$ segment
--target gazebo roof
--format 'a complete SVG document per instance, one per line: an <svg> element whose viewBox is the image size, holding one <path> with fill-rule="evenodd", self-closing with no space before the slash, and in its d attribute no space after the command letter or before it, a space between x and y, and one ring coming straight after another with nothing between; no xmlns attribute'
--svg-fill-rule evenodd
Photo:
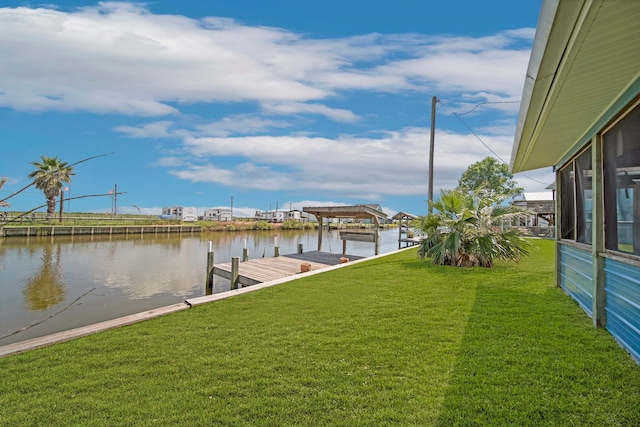
<svg viewBox="0 0 640 427"><path fill-rule="evenodd" d="M393 216L392 219L394 220L398 220L407 218L412 219L416 219L419 217L415 215L410 213L404 212L399 212Z"/></svg>

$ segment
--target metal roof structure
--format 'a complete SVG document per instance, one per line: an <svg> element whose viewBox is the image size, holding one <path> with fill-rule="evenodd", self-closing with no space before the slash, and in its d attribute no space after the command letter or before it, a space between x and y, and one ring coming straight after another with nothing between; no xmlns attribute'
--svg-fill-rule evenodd
<svg viewBox="0 0 640 427"><path fill-rule="evenodd" d="M553 201L554 199L554 195L552 191L547 191L549 192L526 192L522 193L523 200L526 201Z"/></svg>
<svg viewBox="0 0 640 427"><path fill-rule="evenodd" d="M322 230L324 218L350 218L369 219L373 220L376 230L372 233L350 233L341 237L343 241L343 253L346 249L345 244L346 240L355 240L360 241L364 234L370 235L375 245L375 254L377 255L379 251L378 238L378 230L380 226L380 219L386 220L387 216L381 209L380 205L376 204L362 204L364 205L338 206L306 207L302 208L304 212L314 215L318 220L320 226L318 230L318 251L322 251Z"/></svg>
<svg viewBox="0 0 640 427"><path fill-rule="evenodd" d="M349 218L372 219L378 224L379 219L386 219L387 215L382 211L380 205L353 205L351 206L334 206L312 207L304 207L302 211L312 214L318 218Z"/></svg>
<svg viewBox="0 0 640 427"><path fill-rule="evenodd" d="M603 106L612 105L637 77L640 69L640 58L638 47L640 39L640 2L624 0L544 0L542 6L524 88L510 165L512 172L518 172L556 165L559 159L566 158L577 143L592 137L604 126Z"/></svg>
<svg viewBox="0 0 640 427"><path fill-rule="evenodd" d="M399 212L392 217L393 220L408 219L406 218L412 219L416 219L419 217L415 215L410 213L403 212Z"/></svg>

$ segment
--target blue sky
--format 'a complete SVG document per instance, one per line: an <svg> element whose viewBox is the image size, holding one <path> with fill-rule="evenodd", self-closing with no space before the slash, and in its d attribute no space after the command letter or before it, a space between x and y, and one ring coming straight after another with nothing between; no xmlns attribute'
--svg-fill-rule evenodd
<svg viewBox="0 0 640 427"><path fill-rule="evenodd" d="M41 155L56 156L70 163L100 154L114 153L76 165L74 181L69 185L71 197L109 192L117 184L119 213L159 213L163 206L226 207L233 201L235 216L253 216L255 210L325 205L379 203L390 216L401 210L423 215L427 209L429 132L432 96L438 97L435 145L434 190L453 188L467 166L490 155L509 161L523 85L541 1L312 0L156 1L139 3L62 1L44 4L5 0L0 8L0 134L3 150L0 160L0 177L10 178L0 193L2 199L28 183L27 176ZM519 185L530 191L540 191L554 179L550 168L515 175ZM113 206L109 196L71 200L70 211L107 212ZM14 210L28 210L45 203L42 193L32 188L10 199Z"/></svg>

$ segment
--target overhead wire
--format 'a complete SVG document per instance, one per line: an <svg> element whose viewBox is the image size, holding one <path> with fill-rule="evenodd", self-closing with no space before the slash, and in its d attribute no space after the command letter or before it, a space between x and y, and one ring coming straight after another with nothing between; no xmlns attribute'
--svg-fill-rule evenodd
<svg viewBox="0 0 640 427"><path fill-rule="evenodd" d="M521 101L500 101L492 102L486 101L488 102L481 102L477 104L470 110L463 113L457 113L449 108L451 112L462 124L477 140L499 160L503 163L508 165L508 163L499 155L487 144L480 137L460 116L468 114L474 111L479 107L486 104L518 103ZM531 180L544 185L548 185L548 184L523 173L519 173L524 177ZM439 99L439 101L446 105L446 103Z"/></svg>

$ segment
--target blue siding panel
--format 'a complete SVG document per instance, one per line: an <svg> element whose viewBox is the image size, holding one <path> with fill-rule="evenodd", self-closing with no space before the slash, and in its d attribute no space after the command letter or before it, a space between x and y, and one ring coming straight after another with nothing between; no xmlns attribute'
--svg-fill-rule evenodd
<svg viewBox="0 0 640 427"><path fill-rule="evenodd" d="M590 252L582 250L566 245L560 245L560 274L561 286L564 291L571 296L590 317L592 316L592 298L593 294L592 273L592 260Z"/></svg>
<svg viewBox="0 0 640 427"><path fill-rule="evenodd" d="M640 362L640 268L615 260L605 259L606 296L607 330L618 340L623 347L629 351L636 361Z"/></svg>

